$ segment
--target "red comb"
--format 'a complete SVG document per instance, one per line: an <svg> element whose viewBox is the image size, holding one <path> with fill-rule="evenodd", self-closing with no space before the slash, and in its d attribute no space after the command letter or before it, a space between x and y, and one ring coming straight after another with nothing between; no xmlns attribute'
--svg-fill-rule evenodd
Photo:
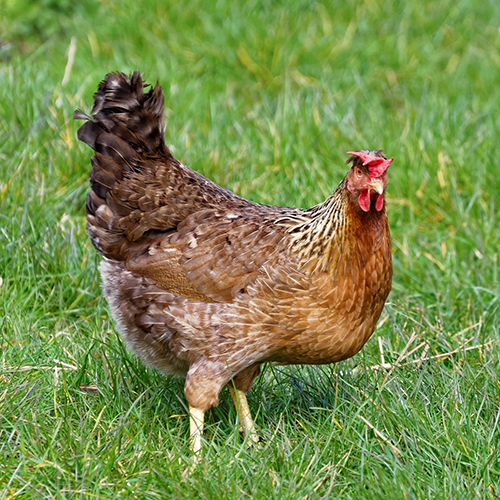
<svg viewBox="0 0 500 500"><path fill-rule="evenodd" d="M361 151L357 152L349 152L346 154L352 155L359 158L363 161L363 165L367 165L371 177L381 177L387 170L394 158L389 159L385 159L380 157L374 156L369 155Z"/></svg>

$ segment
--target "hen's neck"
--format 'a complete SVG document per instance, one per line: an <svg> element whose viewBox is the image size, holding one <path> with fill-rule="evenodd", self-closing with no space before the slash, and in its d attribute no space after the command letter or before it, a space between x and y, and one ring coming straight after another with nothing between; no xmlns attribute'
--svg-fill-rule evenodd
<svg viewBox="0 0 500 500"><path fill-rule="evenodd" d="M343 268L354 259L365 258L360 253L372 253L376 248L386 229L387 225L385 208L379 212L372 210L368 212L363 212L354 198L350 194L346 188L345 178L328 199L304 212L303 217L290 232L293 240L292 247L305 267L310 272L343 272Z"/></svg>

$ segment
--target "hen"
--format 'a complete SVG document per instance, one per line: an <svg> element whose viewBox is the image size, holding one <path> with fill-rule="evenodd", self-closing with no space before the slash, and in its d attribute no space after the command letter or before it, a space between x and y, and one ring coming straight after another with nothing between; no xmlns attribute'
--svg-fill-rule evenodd
<svg viewBox="0 0 500 500"><path fill-rule="evenodd" d="M391 287L392 271L390 237L384 197L387 184L387 170L391 162L378 151L353 151L348 161L353 166L328 200L309 209L302 209L260 205L237 196L178 162L164 143L163 114L164 96L158 83L147 91L138 71L130 77L120 73L108 74L94 95L92 118L77 110L74 118L87 120L78 131L78 138L94 150L87 203L87 230L93 244L104 258L100 266L103 291L117 326L128 347L146 364L164 373L185 376L185 393L190 409L191 446L194 452L200 451L204 412L218 403L219 392L227 385L238 409L241 425L250 442L258 440L245 396L265 361L283 364L321 364L337 362L355 355L372 335Z"/></svg>

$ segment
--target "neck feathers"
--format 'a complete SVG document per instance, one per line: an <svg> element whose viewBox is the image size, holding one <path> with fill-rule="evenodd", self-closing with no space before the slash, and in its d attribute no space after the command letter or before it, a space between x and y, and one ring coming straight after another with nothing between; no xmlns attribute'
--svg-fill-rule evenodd
<svg viewBox="0 0 500 500"><path fill-rule="evenodd" d="M292 248L304 265L304 271L311 273L328 272L335 280L339 273L344 276L353 266L357 267L378 249L381 241L388 233L388 229L385 208L380 212L372 211L367 213L363 212L346 188L345 178L331 196L324 202L304 212L302 216L289 231L292 238Z"/></svg>

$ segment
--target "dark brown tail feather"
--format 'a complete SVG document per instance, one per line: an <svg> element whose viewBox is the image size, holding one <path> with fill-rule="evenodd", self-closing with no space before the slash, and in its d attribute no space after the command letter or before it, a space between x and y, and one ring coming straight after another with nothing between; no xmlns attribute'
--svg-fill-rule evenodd
<svg viewBox="0 0 500 500"><path fill-rule="evenodd" d="M101 137L103 133L107 132L133 146L134 150L140 155L144 153L156 154L168 152L163 139L163 117L164 99L163 92L158 82L146 93L140 73L136 70L130 78L122 73L111 73L107 75L98 87L98 91L94 94L94 106L92 110L92 119L80 111L75 112L74 118L88 120L78 131L78 139L95 149L106 144L105 138Z"/></svg>
<svg viewBox="0 0 500 500"><path fill-rule="evenodd" d="M163 138L163 114L164 98L162 90L158 83L146 93L140 73L136 71L130 78L122 73L109 73L100 84L94 96L94 105L91 117L78 110L74 113L74 118L87 120L78 131L78 138L95 150L90 175L90 189L87 200L87 231L95 247L106 257L120 260L124 259L131 242L126 236L125 218L129 217L138 207L135 201L140 198L143 187L136 184L129 187L121 181L128 172L139 172L152 163L146 160L161 157L166 160L172 158Z"/></svg>

